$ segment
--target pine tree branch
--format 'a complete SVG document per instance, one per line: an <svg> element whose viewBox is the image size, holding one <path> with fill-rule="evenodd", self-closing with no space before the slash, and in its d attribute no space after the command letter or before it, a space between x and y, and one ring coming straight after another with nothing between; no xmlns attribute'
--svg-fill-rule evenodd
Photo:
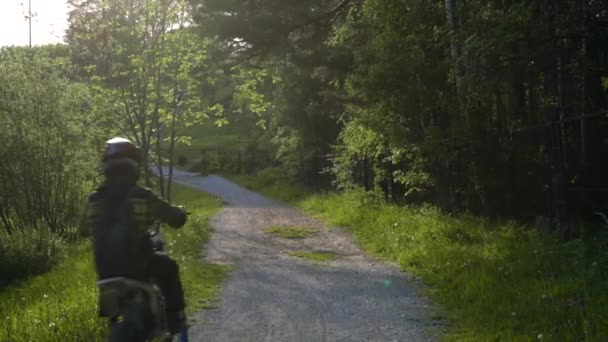
<svg viewBox="0 0 608 342"><path fill-rule="evenodd" d="M311 18L301 23L299 23L288 28L288 34L294 31L320 22L329 18L331 18L330 22L333 23L344 11L350 4L353 0L343 0L329 11L317 17Z"/></svg>

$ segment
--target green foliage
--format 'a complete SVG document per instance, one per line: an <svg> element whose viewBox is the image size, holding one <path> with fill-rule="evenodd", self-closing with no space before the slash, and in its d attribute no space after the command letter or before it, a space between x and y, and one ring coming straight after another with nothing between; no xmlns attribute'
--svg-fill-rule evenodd
<svg viewBox="0 0 608 342"><path fill-rule="evenodd" d="M167 1L133 1L129 3L113 0L73 1L69 27L66 38L72 49L74 62L82 68L84 76L97 88L98 102L102 103L113 129L136 142L142 148L144 164L173 165L175 144L182 139L179 129L207 119L210 104L206 100L205 94L199 93L202 84L213 83L213 75L206 74L207 68L206 41L200 42L194 31L189 27L192 23L187 0ZM161 184L161 193L169 198L169 188ZM145 173L146 182L150 183L150 174Z"/></svg>
<svg viewBox="0 0 608 342"><path fill-rule="evenodd" d="M239 1L196 1L193 16L203 37L211 37L229 62L223 71L235 94L222 103L226 115L255 116L267 132L260 138L275 147L264 150L291 180L310 185L329 185L331 180L339 190L362 186L400 202L432 203L445 208L521 217L547 214L551 172L564 163L566 183L583 188L605 182L598 169L605 170L608 166L592 146L605 146L605 136L599 126L572 120L562 127L566 160L559 162L549 152L553 146L546 121L554 121L559 111L576 118L576 113L604 111L607 103L602 88L604 73L606 4L601 2L561 0L549 3L522 1L498 2L468 1L322 1L280 3L275 0L263 0L250 7ZM588 213L586 205L580 205L579 211ZM285 13L276 18L267 13Z"/></svg>
<svg viewBox="0 0 608 342"><path fill-rule="evenodd" d="M322 0L304 3L293 1L287 5L283 2L265 1L253 6L243 6L237 1L217 1L205 2L195 1L194 17L204 37L214 37L217 46L222 47L229 62L225 75L231 79L232 94L227 94L226 115L228 122L235 122L237 118L247 117L255 119L255 123L265 131L260 140L271 146L260 151L275 164L281 165L290 179L317 186L328 181L319 179L318 171L326 165L326 154L330 152L330 145L336 138L339 129L336 119L341 107L335 97L332 77L335 73L328 65L339 66L342 56L331 48L316 49L318 41L328 34L327 26L332 19L332 15L322 15L326 10L338 15L345 9L342 5L334 10L334 2ZM283 13L285 10L289 14L281 17L268 16L268 13ZM260 169L268 166L260 163Z"/></svg>
<svg viewBox="0 0 608 342"><path fill-rule="evenodd" d="M9 232L19 229L34 229L38 227L49 227L51 232L66 234L77 218L81 201L96 173L96 156L99 131L88 127L90 121L94 119L88 99L89 93L85 86L70 82L63 73L62 66L66 63L66 59L51 59L44 49L32 54L17 50L5 49L0 54L0 158L5 161L0 168L0 201L2 226Z"/></svg>
<svg viewBox="0 0 608 342"><path fill-rule="evenodd" d="M24 341L102 341L106 332L106 322L97 317L97 297L98 293L95 283L96 277L93 264L90 242L71 245L68 251L68 257L48 273L25 280L0 290L0 340L17 342ZM192 213L188 224L180 230L174 231L167 230L166 235L171 256L178 262L186 296L188 312L192 314L202 308L211 306L217 296L220 284L227 271L226 267L201 262L201 245L209 239L210 229L207 219L222 205L219 200L188 188L178 187L176 194L176 202L185 204Z"/></svg>
<svg viewBox="0 0 608 342"><path fill-rule="evenodd" d="M317 230L309 227L296 227L278 226L275 226L264 229L264 232L281 238L292 239L301 239L309 237L317 233Z"/></svg>
<svg viewBox="0 0 608 342"><path fill-rule="evenodd" d="M268 53L282 53L294 42L304 47L311 39L315 40L315 31L311 34L305 30L307 21L315 21L319 26L326 25L331 21L331 16L319 16L319 14L332 9L335 5L334 1L318 0L304 2L295 0L268 0L258 3L249 3L238 0L213 0L209 1L193 0L195 20L205 29L203 33L209 36L217 37L223 41L233 41L237 39L250 45L254 51L264 51ZM240 45L241 50L245 47Z"/></svg>
<svg viewBox="0 0 608 342"><path fill-rule="evenodd" d="M85 85L73 82L73 68L67 57L66 46L49 46L34 49L14 48L3 48L0 52L0 157L4 162L0 164L0 267L4 282L46 271L63 255L63 239L71 238L79 218L82 198L90 191L91 184L97 175L97 160L99 137L104 130L91 124L97 120L97 114L90 101L91 93Z"/></svg>
<svg viewBox="0 0 608 342"><path fill-rule="evenodd" d="M235 91L232 101L236 108L235 113L246 112L260 116L262 119L271 109L272 103L268 102L264 97L263 93L259 92L259 88L263 86L263 84L270 76L269 71L264 69L260 70L238 69L238 72L235 76L236 80ZM263 125L263 119L258 124Z"/></svg>
<svg viewBox="0 0 608 342"><path fill-rule="evenodd" d="M299 203L309 212L318 214L330 224L349 227L360 244L373 254L397 262L405 269L421 277L428 286L425 292L446 308L451 325L446 336L448 340L468 341L489 340L535 340L540 337L549 340L578 340L601 341L608 332L606 328L608 297L603 289L608 285L608 258L605 247L608 242L606 234L587 240L577 240L567 243L560 242L558 238L512 223L492 223L487 220L465 215L450 216L433 207L399 207L386 204L360 191L352 191L344 194L315 195Z"/></svg>

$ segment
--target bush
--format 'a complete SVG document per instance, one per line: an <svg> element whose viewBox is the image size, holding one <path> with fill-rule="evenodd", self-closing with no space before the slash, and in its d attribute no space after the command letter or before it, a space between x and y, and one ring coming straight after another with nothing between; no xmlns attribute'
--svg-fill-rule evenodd
<svg viewBox="0 0 608 342"><path fill-rule="evenodd" d="M288 181L287 176L283 170L277 167L270 167L259 171L256 176L258 181L261 186L268 186L273 185L279 183L284 183Z"/></svg>
<svg viewBox="0 0 608 342"><path fill-rule="evenodd" d="M87 87L68 80L65 60L51 58L45 50L2 49L0 53L0 159L4 161L0 166L0 222L8 233L19 230L49 227L52 233L65 234L76 224L81 208L81 202L93 177L97 174L95 168L97 154L96 131L90 121L94 120Z"/></svg>
<svg viewBox="0 0 608 342"><path fill-rule="evenodd" d="M41 228L24 231L18 230L9 235L6 231L0 230L0 273L3 277L0 280L0 285L6 282L34 274L42 273L49 270L64 256L66 247L64 240L55 235L51 234L49 230Z"/></svg>
<svg viewBox="0 0 608 342"><path fill-rule="evenodd" d="M179 155L177 159L177 163L180 167L184 167L188 162L188 158L187 157L183 155Z"/></svg>
<svg viewBox="0 0 608 342"><path fill-rule="evenodd" d="M54 58L46 48L27 49L17 48L5 48L0 51L0 161L0 218L0 272L4 283L13 278L46 271L50 268L61 253L63 243L59 237L66 238L72 234L81 214L83 200L97 172L95 168L98 149L99 125L94 125L96 118L88 87L70 80L69 62L64 58Z"/></svg>

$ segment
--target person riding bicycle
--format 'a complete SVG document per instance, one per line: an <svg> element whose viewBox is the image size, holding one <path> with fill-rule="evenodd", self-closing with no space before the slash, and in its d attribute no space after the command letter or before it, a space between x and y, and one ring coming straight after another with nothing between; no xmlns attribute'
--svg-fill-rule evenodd
<svg viewBox="0 0 608 342"><path fill-rule="evenodd" d="M142 161L141 150L133 143L127 139L117 137L107 141L102 161L105 180L88 198L83 222L80 233L85 236L92 236L96 269L99 280L114 277L126 277L143 281L153 281L158 285L165 297L169 330L174 335L186 329L186 324L184 296L177 263L166 254L155 249L149 230L158 221L165 223L174 228L181 228L187 220L187 213L179 207L172 205L160 198L149 189L137 185Z"/></svg>

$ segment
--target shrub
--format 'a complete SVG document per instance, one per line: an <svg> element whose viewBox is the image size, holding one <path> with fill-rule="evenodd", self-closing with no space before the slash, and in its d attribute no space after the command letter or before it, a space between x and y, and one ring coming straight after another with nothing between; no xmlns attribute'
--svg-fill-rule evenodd
<svg viewBox="0 0 608 342"><path fill-rule="evenodd" d="M18 230L9 235L6 231L0 230L0 273L2 277L0 280L0 285L9 281L31 275L46 272L64 256L66 245L64 240L53 234L48 229L40 228L41 229Z"/></svg>
<svg viewBox="0 0 608 342"><path fill-rule="evenodd" d="M188 163L188 159L187 157L183 155L179 155L177 159L177 164L182 167L183 167Z"/></svg>
<svg viewBox="0 0 608 342"><path fill-rule="evenodd" d="M48 227L52 233L67 234L70 228L76 224L81 208L81 202L92 178L96 175L95 160L97 156L96 131L90 121L94 119L88 99L87 87L71 82L65 75L65 60L51 59L43 49L33 53L16 49L5 49L0 52L0 159L4 161L0 166L0 221L4 229L9 233L20 230Z"/></svg>
<svg viewBox="0 0 608 342"><path fill-rule="evenodd" d="M0 161L0 218L0 272L4 283L14 278L46 271L61 254L63 243L60 239L69 237L78 222L82 208L82 201L97 173L95 168L98 151L97 138L101 132L93 106L88 88L69 79L69 62L64 58L53 58L45 48L30 49L14 48L0 49Z"/></svg>

